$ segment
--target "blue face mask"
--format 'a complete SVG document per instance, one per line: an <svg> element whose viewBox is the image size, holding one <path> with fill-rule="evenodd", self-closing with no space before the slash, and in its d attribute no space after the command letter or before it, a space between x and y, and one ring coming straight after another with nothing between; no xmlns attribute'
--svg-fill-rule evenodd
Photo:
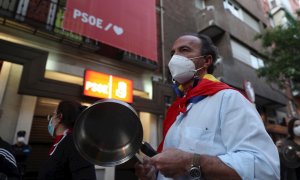
<svg viewBox="0 0 300 180"><path fill-rule="evenodd" d="M54 130L55 128L52 124L53 117L52 117L49 122L48 125L48 131L49 133L53 138L54 134Z"/></svg>

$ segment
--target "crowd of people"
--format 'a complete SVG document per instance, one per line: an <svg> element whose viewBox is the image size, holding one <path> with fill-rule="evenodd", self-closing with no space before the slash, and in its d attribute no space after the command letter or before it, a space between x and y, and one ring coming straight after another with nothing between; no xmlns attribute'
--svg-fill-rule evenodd
<svg viewBox="0 0 300 180"><path fill-rule="evenodd" d="M290 120L288 124L288 137L274 143L266 131L260 116L253 104L240 92L217 79L213 76L214 64L218 56L217 49L209 37L199 34L187 34L179 37L174 43L171 52L172 56L168 65L173 79L174 89L178 97L168 110L163 125L163 139L158 148L158 154L150 158L145 156L143 161L135 164L135 174L140 180L201 179L229 179L300 180L300 120L296 118ZM55 139L50 149L48 158L40 170L38 180L51 179L55 180L72 179L96 179L95 166L83 158L77 150L73 141L72 130L76 119L85 107L75 101L61 101L54 112L48 118L48 132ZM30 146L26 145L24 139L26 132L22 131L18 133L17 143L11 146L0 138L0 179L7 177L19 179L23 176L26 168L26 160L31 151Z"/></svg>

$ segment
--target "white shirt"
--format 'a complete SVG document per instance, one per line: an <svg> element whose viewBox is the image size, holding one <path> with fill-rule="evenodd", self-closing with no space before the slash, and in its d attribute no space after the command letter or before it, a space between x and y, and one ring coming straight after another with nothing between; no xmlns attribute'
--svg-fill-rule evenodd
<svg viewBox="0 0 300 180"><path fill-rule="evenodd" d="M216 156L226 164L237 172L243 180L275 180L280 179L279 157L277 149L272 140L266 131L260 116L254 106L238 92L234 90L223 90L212 96L209 96L202 100L194 104L189 104L185 114L180 113L173 124L170 128L166 136L164 143L164 149L169 148L177 148L187 152ZM159 173L157 179L160 180L168 180L164 176ZM188 179L188 176L177 178L178 179Z"/></svg>

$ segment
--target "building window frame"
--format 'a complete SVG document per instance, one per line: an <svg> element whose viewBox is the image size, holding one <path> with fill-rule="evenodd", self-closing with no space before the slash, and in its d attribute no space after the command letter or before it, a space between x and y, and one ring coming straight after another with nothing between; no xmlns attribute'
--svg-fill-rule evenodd
<svg viewBox="0 0 300 180"><path fill-rule="evenodd" d="M238 60L248 65L254 69L258 69L262 67L264 67L264 59L262 58L256 53L252 51L248 48L237 41L233 39L230 40L230 41L232 53L233 57Z"/></svg>
<svg viewBox="0 0 300 180"><path fill-rule="evenodd" d="M197 0L193 1L195 2L195 7L200 10L204 10L206 8L205 1L206 0Z"/></svg>
<svg viewBox="0 0 300 180"><path fill-rule="evenodd" d="M250 14L242 9L235 1L231 0L223 0L224 9L229 10L231 13L232 14L239 19L256 31L259 32L260 32L260 28L259 21L256 19Z"/></svg>
<svg viewBox="0 0 300 180"><path fill-rule="evenodd" d="M235 16L239 19L243 21L243 15L242 10L234 1L228 0L223 0L224 9L227 9L228 10Z"/></svg>

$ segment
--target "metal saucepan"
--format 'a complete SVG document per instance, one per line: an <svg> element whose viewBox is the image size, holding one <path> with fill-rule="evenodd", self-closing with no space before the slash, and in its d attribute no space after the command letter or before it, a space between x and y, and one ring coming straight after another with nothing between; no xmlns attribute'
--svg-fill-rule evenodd
<svg viewBox="0 0 300 180"><path fill-rule="evenodd" d="M143 142L143 128L135 110L128 104L121 101L110 99L104 99L97 102L90 106L81 113L74 126L73 133L75 145L78 150L83 157L92 163L102 166L115 166L123 163L135 156L141 161L142 160L137 153L140 149L149 156L155 155L156 151L151 148L147 142Z"/></svg>
<svg viewBox="0 0 300 180"><path fill-rule="evenodd" d="M298 151L300 151L300 148L295 145L294 142L293 142L289 140L284 140L283 143L282 147L280 148L279 153L281 161L285 166L293 169L296 168L300 167L300 160L296 153Z"/></svg>

